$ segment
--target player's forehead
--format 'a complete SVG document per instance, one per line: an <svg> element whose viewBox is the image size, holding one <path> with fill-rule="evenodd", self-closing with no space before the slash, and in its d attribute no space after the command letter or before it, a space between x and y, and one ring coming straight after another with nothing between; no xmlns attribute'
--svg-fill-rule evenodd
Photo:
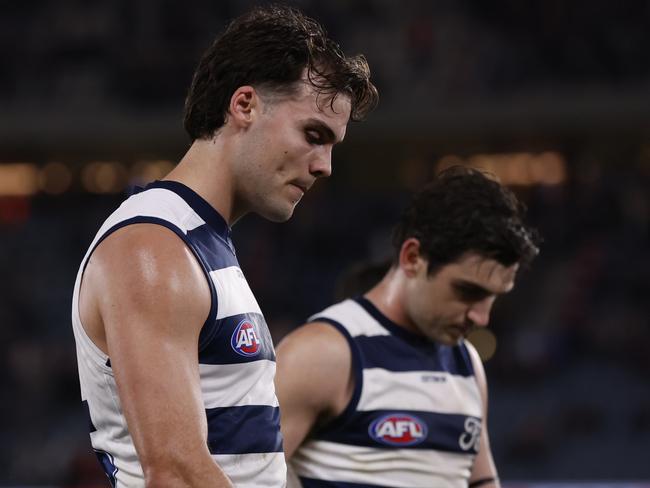
<svg viewBox="0 0 650 488"><path fill-rule="evenodd" d="M456 282L463 282L477 285L495 294L507 293L513 288L519 264L505 265L494 259L485 257L479 254L470 252L463 255L457 260L446 267L447 275L450 280Z"/></svg>
<svg viewBox="0 0 650 488"><path fill-rule="evenodd" d="M279 103L285 103L290 114L300 121L307 123L317 122L326 126L334 132L338 142L344 138L351 113L351 97L345 92L333 93L327 93L320 90L309 80L304 77L296 83L296 90L292 95Z"/></svg>

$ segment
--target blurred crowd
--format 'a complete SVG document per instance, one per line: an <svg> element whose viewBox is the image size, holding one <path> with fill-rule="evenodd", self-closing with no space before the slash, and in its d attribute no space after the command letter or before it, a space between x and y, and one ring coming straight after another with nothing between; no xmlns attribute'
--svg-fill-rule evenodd
<svg viewBox="0 0 650 488"><path fill-rule="evenodd" d="M533 91L553 91L559 87L583 92L604 85L618 87L644 86L650 72L650 66L643 62L650 39L650 6L643 0L526 1L496 0L488 3L477 0L451 0L394 2L389 0L327 1L304 0L291 2L320 20L349 53L362 52L369 58L384 104L399 100L405 90L444 104L457 99L495 97ZM191 4L176 2L109 0L68 0L57 2L40 0L4 6L0 21L0 57L4 64L0 74L0 99L42 106L64 100L68 104L96 104L118 103L132 108L145 107L160 109L160 103L178 106L200 53L230 19L259 2L250 0L193 0Z"/></svg>

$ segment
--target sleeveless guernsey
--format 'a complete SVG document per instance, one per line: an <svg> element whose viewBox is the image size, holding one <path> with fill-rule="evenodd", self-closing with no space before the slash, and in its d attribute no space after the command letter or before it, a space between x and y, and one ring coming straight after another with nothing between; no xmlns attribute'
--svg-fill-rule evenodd
<svg viewBox="0 0 650 488"><path fill-rule="evenodd" d="M162 225L173 231L190 249L203 269L211 291L212 302L209 316L200 333L198 351L201 389L208 427L207 443L213 458L237 487L284 487L286 482L286 471L279 422L279 410L274 388L275 354L266 322L238 264L227 223L210 205L191 189L177 182L159 181L149 185L142 191L128 198L102 225L81 264L76 280L73 298L72 321L76 345L82 402L88 414L91 443L113 487L118 488L144 487L144 475L122 411L109 357L93 344L82 327L78 309L79 291L83 272L93 251L102 240L118 229L130 224L143 223Z"/></svg>
<svg viewBox="0 0 650 488"><path fill-rule="evenodd" d="M466 487L479 445L482 411L482 400L469 354L464 343L451 347L434 343L391 322L367 299L360 298L339 303L310 318L310 321L329 322L345 336L350 346L355 377L355 388L350 403L339 417L313 433L297 451L289 464L304 488L358 488L391 487L399 488Z"/></svg>

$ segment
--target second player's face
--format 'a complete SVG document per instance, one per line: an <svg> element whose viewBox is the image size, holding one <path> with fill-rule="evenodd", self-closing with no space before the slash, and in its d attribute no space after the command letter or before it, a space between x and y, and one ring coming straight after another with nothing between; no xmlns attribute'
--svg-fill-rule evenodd
<svg viewBox="0 0 650 488"><path fill-rule="evenodd" d="M427 275L426 266L422 266L417 275L408 280L405 300L406 310L415 328L434 341L449 345L454 345L467 335L473 327L487 327L492 306L497 296L508 292L513 288L518 265L505 266L498 262L473 253L468 253L455 262L442 267L432 275Z"/></svg>
<svg viewBox="0 0 650 488"><path fill-rule="evenodd" d="M296 205L317 179L331 175L331 159L333 146L344 138L351 109L349 97L341 93L336 97L333 104L323 95L317 101L317 94L310 83L302 83L298 92L293 96L264 101L248 139L249 143L240 170L240 192L251 210L270 220L280 222L290 218Z"/></svg>

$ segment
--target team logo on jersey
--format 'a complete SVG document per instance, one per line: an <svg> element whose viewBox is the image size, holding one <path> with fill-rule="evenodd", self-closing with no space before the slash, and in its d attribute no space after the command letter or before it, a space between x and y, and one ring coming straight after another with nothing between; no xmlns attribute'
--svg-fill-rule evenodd
<svg viewBox="0 0 650 488"><path fill-rule="evenodd" d="M252 321L245 319L238 324L233 333L231 339L231 345L234 351L243 356L248 357L252 357L258 355L261 349L261 343L256 325Z"/></svg>
<svg viewBox="0 0 650 488"><path fill-rule="evenodd" d="M418 444L424 441L427 435L427 427L424 421L415 416L404 413L393 413L379 418L371 423L368 431L371 438L378 442L393 446L409 446Z"/></svg>
<svg viewBox="0 0 650 488"><path fill-rule="evenodd" d="M479 452L481 428L481 420L473 417L467 417L464 423L464 431L459 438L459 446L465 451L472 450L477 453Z"/></svg>

